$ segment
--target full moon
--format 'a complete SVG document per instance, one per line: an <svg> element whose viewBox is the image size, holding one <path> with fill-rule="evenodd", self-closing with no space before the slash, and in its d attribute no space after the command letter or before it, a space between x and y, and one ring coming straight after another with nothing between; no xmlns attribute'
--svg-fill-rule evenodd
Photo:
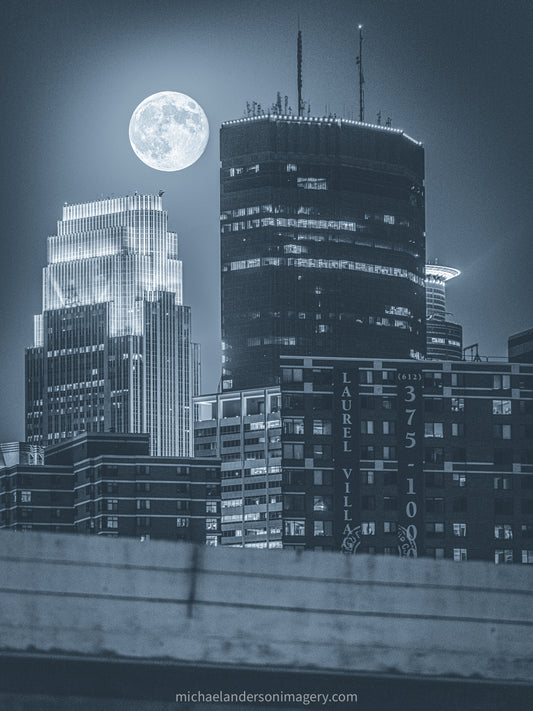
<svg viewBox="0 0 533 711"><path fill-rule="evenodd" d="M152 95L143 100L133 112L129 126L129 137L132 148L141 161L150 167L162 171L177 171L188 167L200 158L206 147L209 136L209 127L207 117L201 106L189 96L178 92L164 91Z"/></svg>

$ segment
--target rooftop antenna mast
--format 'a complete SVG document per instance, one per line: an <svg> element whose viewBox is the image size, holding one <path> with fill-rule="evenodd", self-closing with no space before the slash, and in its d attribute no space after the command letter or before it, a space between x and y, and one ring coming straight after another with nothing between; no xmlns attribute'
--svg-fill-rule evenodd
<svg viewBox="0 0 533 711"><path fill-rule="evenodd" d="M298 116L301 116L303 114L302 93L302 33L300 29L299 15L298 17L298 28L297 51L297 77L298 99Z"/></svg>
<svg viewBox="0 0 533 711"><path fill-rule="evenodd" d="M359 23L358 27L359 31L359 55L357 58L357 63L359 70L359 121L364 123L364 82L362 60L362 52L363 38L362 31L363 25Z"/></svg>

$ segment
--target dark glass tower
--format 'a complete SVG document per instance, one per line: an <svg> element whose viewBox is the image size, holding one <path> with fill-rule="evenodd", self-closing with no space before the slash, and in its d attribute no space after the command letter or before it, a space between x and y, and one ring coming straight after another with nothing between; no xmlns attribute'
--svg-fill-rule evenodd
<svg viewBox="0 0 533 711"><path fill-rule="evenodd" d="M425 356L425 219L423 146L399 130L338 119L269 115L226 122L221 129L221 220L223 389L268 386L279 382L279 355L284 354L347 357L419 358Z"/></svg>

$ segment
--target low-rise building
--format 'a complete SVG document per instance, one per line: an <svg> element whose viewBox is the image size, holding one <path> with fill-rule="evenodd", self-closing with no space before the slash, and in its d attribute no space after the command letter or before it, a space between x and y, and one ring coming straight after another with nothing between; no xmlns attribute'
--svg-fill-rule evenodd
<svg viewBox="0 0 533 711"><path fill-rule="evenodd" d="M220 467L218 460L175 457L153 457L149 455L149 436L111 433L86 433L46 449L43 466L15 465L0 470L0 528L7 528L73 532L102 535L189 541L218 545L220 535Z"/></svg>

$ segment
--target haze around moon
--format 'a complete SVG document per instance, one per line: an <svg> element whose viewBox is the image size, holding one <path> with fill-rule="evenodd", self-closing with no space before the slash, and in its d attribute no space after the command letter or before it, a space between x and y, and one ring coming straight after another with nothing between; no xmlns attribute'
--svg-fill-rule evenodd
<svg viewBox="0 0 533 711"><path fill-rule="evenodd" d="M153 169L169 172L181 170L191 165L199 159L205 150L209 137L209 124L205 113L200 105L191 97L182 93L170 91L164 91L152 95L143 100L133 112L129 126L129 138L133 150L140 160Z"/></svg>

